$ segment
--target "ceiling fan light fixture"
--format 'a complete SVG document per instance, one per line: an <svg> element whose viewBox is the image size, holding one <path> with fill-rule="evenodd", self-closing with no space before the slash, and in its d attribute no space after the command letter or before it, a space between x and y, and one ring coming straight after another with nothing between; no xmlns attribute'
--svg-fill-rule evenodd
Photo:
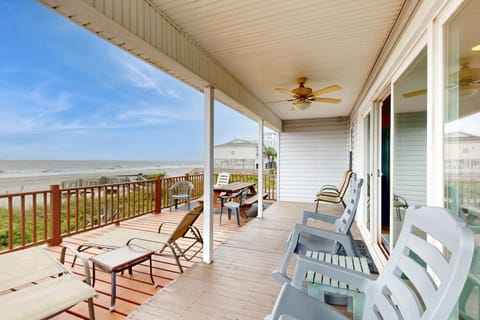
<svg viewBox="0 0 480 320"><path fill-rule="evenodd" d="M477 45L471 48L473 49L470 50L475 51L480 51L480 44Z"/></svg>
<svg viewBox="0 0 480 320"><path fill-rule="evenodd" d="M295 108L296 109L301 110L305 110L309 108L311 103L311 101L303 100L299 101L294 101L293 104Z"/></svg>

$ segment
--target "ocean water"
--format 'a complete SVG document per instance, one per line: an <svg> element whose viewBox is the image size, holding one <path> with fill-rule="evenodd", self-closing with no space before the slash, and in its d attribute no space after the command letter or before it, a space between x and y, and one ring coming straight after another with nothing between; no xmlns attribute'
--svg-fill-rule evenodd
<svg viewBox="0 0 480 320"><path fill-rule="evenodd" d="M0 178L31 177L52 176L56 175L77 174L94 174L98 173L107 174L120 174L123 172L136 172L141 173L145 171L161 171L168 168L199 167L203 166L201 161L148 161L96 160L0 160Z"/></svg>

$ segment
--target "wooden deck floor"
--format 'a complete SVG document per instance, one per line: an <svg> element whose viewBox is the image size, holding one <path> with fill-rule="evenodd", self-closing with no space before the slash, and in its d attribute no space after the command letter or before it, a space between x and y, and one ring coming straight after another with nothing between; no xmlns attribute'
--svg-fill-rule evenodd
<svg viewBox="0 0 480 320"><path fill-rule="evenodd" d="M96 319L134 319L138 320L159 319L261 319L270 312L281 287L270 275L279 265L284 252L284 245L293 224L300 221L301 211L313 209L313 205L301 203L277 202L265 211L263 219L253 219L238 229L233 218L228 224L219 226L217 213L214 217L214 262L210 264L201 264L201 256L197 257L191 262L181 261L186 270L182 275L171 257L154 255L154 279L161 287L155 288L150 284L147 265L143 264L134 268L133 276L126 274L117 276L117 296L116 311L108 312L110 301L110 275L98 271L95 288L100 295L95 301ZM177 221L185 214L184 210L170 213L166 209L162 214L150 215L122 223L121 228L129 228L153 231L162 221ZM64 239L65 244L75 247L84 242L111 230L113 226L103 229ZM79 319L88 318L87 304L83 303L59 315L54 319ZM341 213L341 206L325 205L329 213ZM50 247L46 249L58 256L61 247ZM101 252L95 248L84 253L88 256ZM202 230L203 222L201 217L196 224ZM80 274L82 270L78 264L73 270Z"/></svg>

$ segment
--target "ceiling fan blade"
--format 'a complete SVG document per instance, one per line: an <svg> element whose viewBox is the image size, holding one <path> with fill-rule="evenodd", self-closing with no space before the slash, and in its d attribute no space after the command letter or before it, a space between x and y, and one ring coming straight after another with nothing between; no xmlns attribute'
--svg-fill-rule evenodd
<svg viewBox="0 0 480 320"><path fill-rule="evenodd" d="M264 102L264 104L268 104L282 102L294 101L296 99L282 99L280 100L276 100L272 101Z"/></svg>
<svg viewBox="0 0 480 320"><path fill-rule="evenodd" d="M403 97L407 98L417 96L422 95L427 93L427 89L422 89L420 90L408 92L403 94Z"/></svg>
<svg viewBox="0 0 480 320"><path fill-rule="evenodd" d="M295 93L288 89L282 88L276 88L274 89L278 91L292 96L294 97L298 96Z"/></svg>
<svg viewBox="0 0 480 320"><path fill-rule="evenodd" d="M312 101L320 102L333 103L335 104L341 102L341 99L332 98L328 98L316 97L308 100Z"/></svg>
<svg viewBox="0 0 480 320"><path fill-rule="evenodd" d="M338 85L333 85L328 87L327 87L317 90L313 92L312 92L310 96L315 96L324 94L340 90L343 89Z"/></svg>

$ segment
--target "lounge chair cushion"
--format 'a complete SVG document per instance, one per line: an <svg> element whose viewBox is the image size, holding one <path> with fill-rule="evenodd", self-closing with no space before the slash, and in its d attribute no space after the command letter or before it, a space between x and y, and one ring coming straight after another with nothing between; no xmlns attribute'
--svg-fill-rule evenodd
<svg viewBox="0 0 480 320"><path fill-rule="evenodd" d="M2 298L1 304L9 307L2 308L1 315L1 319L27 319L31 320L38 319L44 319L52 315L63 311L95 295L95 290L90 286L81 282L73 275L67 274L60 277L43 282L33 286L4 295Z"/></svg>
<svg viewBox="0 0 480 320"><path fill-rule="evenodd" d="M133 238L142 238L140 239L135 239L130 243L144 248L155 252L159 252L162 248L158 243L166 243L169 239L171 235L167 234L152 232L130 229L120 228L112 231L106 234L96 238L89 242L84 243L83 246L99 247L104 248L116 248L120 247L125 246L128 241ZM141 239L150 240L148 241L142 241Z"/></svg>

